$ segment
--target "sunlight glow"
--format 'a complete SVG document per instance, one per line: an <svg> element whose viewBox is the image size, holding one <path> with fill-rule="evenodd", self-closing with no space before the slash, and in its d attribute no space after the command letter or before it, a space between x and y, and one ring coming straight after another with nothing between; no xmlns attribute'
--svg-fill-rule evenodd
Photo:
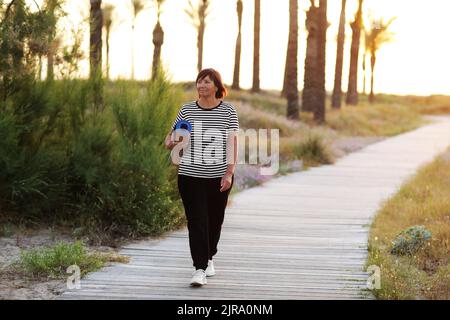
<svg viewBox="0 0 450 320"><path fill-rule="evenodd" d="M441 0L365 0L365 9L377 17L389 18L398 17L390 28L394 34L394 41L383 46L379 51L375 74L375 91L386 93L426 95L431 94L450 94L450 43L444 35L450 30L450 2ZM128 78L131 73L132 38L135 44L134 54L135 58L136 79L149 79L153 52L152 33L156 20L156 9L153 1L149 0L150 7L139 14L136 21L135 35L131 34L131 13L127 0L103 0L116 6L116 21L121 20L120 24L113 26L110 43L111 78ZM183 9L187 7L188 0L165 0L161 17L161 23L165 33L162 55L163 63L171 74L174 81L193 81L196 76L197 52L196 31L189 21ZM260 70L261 88L266 89L281 89L284 70L288 31L288 0L261 0L261 37ZM213 67L220 71L227 85L232 83L235 45L237 33L236 0L212 0L211 12L206 28L203 67ZM242 30L241 87L250 88L252 83L253 9L254 0L243 0L244 5ZM333 88L337 33L341 4L341 0L328 0L328 18L330 25L327 35L326 87L330 92ZM299 89L303 88L303 70L307 36L304 25L305 13L309 5L309 1L299 1ZM89 13L89 1L67 0L68 21L64 28L81 27L82 16L87 17ZM343 90L346 91L347 84L351 31L348 23L353 17L356 10L357 0L347 0L347 21L343 81ZM85 54L88 55L88 25L84 22ZM362 70L359 72L359 91L362 91ZM82 63L82 68L87 75L88 60Z"/></svg>

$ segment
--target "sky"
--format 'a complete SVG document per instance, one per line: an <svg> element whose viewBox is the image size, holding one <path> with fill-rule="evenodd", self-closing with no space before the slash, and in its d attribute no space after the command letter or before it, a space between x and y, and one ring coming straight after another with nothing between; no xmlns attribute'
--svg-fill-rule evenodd
<svg viewBox="0 0 450 320"><path fill-rule="evenodd" d="M450 94L450 42L447 34L450 30L450 0L365 0L364 12L385 19L396 17L390 29L394 36L393 42L384 45L379 51L375 73L375 93L410 94L420 95L439 94ZM147 0L149 6L137 16L134 35L131 29L132 13L129 0L103 0L116 6L115 19L110 41L110 78L129 78L131 74L131 58L134 53L136 79L149 79L153 52L152 33L156 20L155 0ZM197 34L184 10L188 5L188 0L166 0L160 20L165 33L162 60L173 81L194 81L197 74ZM282 89L288 34L289 12L289 0L261 0L260 84L262 89ZM203 68L212 67L219 71L227 85L232 83L237 29L236 0L211 0L211 13L207 21L204 39ZM250 88L252 83L253 29L254 0L243 0L242 48L240 86L245 89ZM333 88L336 53L336 40L342 0L328 0L328 20L330 24L327 33L326 64L326 89L331 92ZM68 16L59 28L66 31L72 28L84 30L83 48L88 56L89 34L86 19L88 15L89 1L67 0L66 9ZM299 27L298 78L300 91L303 86L303 72L306 46L305 13L309 6L309 0L299 0ZM350 53L351 31L349 24L357 9L357 0L347 0L346 15L347 22L344 57L343 90L347 88ZM87 59L81 63L81 71L87 75L88 63ZM362 68L359 72L359 90L362 91ZM199 0L192 0L194 4Z"/></svg>

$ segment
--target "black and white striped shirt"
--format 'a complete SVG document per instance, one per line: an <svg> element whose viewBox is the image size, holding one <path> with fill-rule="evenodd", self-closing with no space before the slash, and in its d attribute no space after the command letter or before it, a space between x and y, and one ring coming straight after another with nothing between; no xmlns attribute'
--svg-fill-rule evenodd
<svg viewBox="0 0 450 320"><path fill-rule="evenodd" d="M213 178L222 177L225 173L227 169L227 140L229 133L233 131L239 132L239 123L237 113L235 107L228 103L222 101L215 107L208 109L202 107L195 101L182 105L172 126L174 130L177 122L181 120L188 120L192 127L189 142L180 162L178 170L178 174L195 177L206 178Z"/></svg>

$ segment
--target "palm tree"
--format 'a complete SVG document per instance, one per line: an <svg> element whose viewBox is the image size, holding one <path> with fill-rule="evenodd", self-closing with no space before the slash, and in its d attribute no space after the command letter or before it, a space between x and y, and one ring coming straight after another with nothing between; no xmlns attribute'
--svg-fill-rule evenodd
<svg viewBox="0 0 450 320"><path fill-rule="evenodd" d="M131 78L134 79L135 77L134 55L134 35L135 25L136 19L139 13L145 8L144 5L143 0L131 0L132 12L132 47L131 45L132 50L132 54L131 61L132 65Z"/></svg>
<svg viewBox="0 0 450 320"><path fill-rule="evenodd" d="M332 108L341 108L342 84L343 59L344 50L345 32L345 14L346 0L342 0L340 19L337 43L337 51L335 71L334 87L333 91L332 100Z"/></svg>
<svg viewBox="0 0 450 320"><path fill-rule="evenodd" d="M255 0L254 5L254 30L253 63L253 77L252 92L259 92L260 90L259 68L260 68L259 60L260 44L260 15L261 9L260 4L260 0Z"/></svg>
<svg viewBox="0 0 450 320"><path fill-rule="evenodd" d="M319 47L318 48L319 17L318 8L315 4L315 0L310 0L310 7L306 14L306 18L305 22L307 33L308 31L306 54L304 68L304 82L302 96L302 111L312 112L317 104L318 95L316 91L317 87L316 82L317 82L316 77L318 72L317 67L317 62Z"/></svg>
<svg viewBox="0 0 450 320"><path fill-rule="evenodd" d="M206 19L210 12L209 13L210 0L201 0L197 8L196 9L190 0L189 1L189 9L184 10L186 14L190 17L192 23L197 30L198 34L197 38L198 58L197 69L199 73L202 69L203 51L203 40L205 31L206 23Z"/></svg>
<svg viewBox="0 0 450 320"><path fill-rule="evenodd" d="M326 101L325 78L326 54L326 33L329 25L327 19L327 0L319 0L319 12L318 10L319 18L318 47L317 68L318 71L317 76L317 93L318 97L317 102L317 106L314 107L314 118L315 122L321 124L325 122L325 105Z"/></svg>
<svg viewBox="0 0 450 320"><path fill-rule="evenodd" d="M56 52L58 42L55 38L56 34L56 22L57 20L55 11L60 4L57 0L46 0L44 7L47 14L50 22L49 27L48 37L49 49L47 53L47 79L51 81L54 77L54 56Z"/></svg>
<svg viewBox="0 0 450 320"><path fill-rule="evenodd" d="M348 86L346 101L347 104L352 105L357 105L358 103L357 81L358 65L359 51L360 43L360 39L362 24L362 12L363 0L359 0L359 4L357 12L355 16L355 20L351 23L352 33L351 51L350 58L350 66Z"/></svg>
<svg viewBox="0 0 450 320"><path fill-rule="evenodd" d="M158 69L160 65L161 57L161 51L164 40L164 32L160 23L160 16L162 12L162 5L166 0L155 0L157 7L157 22L153 31L153 40L154 47L152 67L152 75L151 77L153 81L156 78Z"/></svg>
<svg viewBox="0 0 450 320"><path fill-rule="evenodd" d="M283 79L283 85L282 89L280 93L280 97L286 97L286 89L287 77L287 73L286 75L287 68L285 67ZM286 54L286 58L287 58L287 52ZM286 59L286 64L287 64L287 60Z"/></svg>
<svg viewBox="0 0 450 320"><path fill-rule="evenodd" d="M97 72L101 72L102 60L102 29L103 23L101 6L102 0L90 0L90 77L94 77Z"/></svg>
<svg viewBox="0 0 450 320"><path fill-rule="evenodd" d="M233 78L232 89L239 90L240 88L239 84L240 68L241 46L241 31L242 19L243 5L242 0L237 0L237 5L238 27L238 34L236 42L235 55L235 61Z"/></svg>
<svg viewBox="0 0 450 320"><path fill-rule="evenodd" d="M299 112L298 79L298 66L297 62L298 46L298 4L297 0L289 0L289 32L288 43L285 72L286 76L286 87L287 109L287 118L298 120L299 118Z"/></svg>
<svg viewBox="0 0 450 320"><path fill-rule="evenodd" d="M327 14L327 0L319 0L319 6L316 6L315 0L311 0L311 5L309 11L307 12L306 27L308 31L307 48L306 53L305 64L304 85L302 97L302 111L312 111L314 114L314 120L319 124L325 122L325 102L326 98L325 85L325 69L326 37L326 32L328 27Z"/></svg>
<svg viewBox="0 0 450 320"><path fill-rule="evenodd" d="M103 17L103 26L105 27L106 33L106 78L109 79L110 65L110 60L109 62L110 54L110 36L113 19L112 17L113 13L115 7L114 6L110 4L105 4L102 9Z"/></svg>
<svg viewBox="0 0 450 320"><path fill-rule="evenodd" d="M364 50L362 62L363 76L363 94L366 95L366 64L367 56L369 53L369 46L368 31L364 29L364 40L365 38L364 45Z"/></svg>
<svg viewBox="0 0 450 320"><path fill-rule="evenodd" d="M99 111L103 111L104 107L102 77L102 35L103 19L101 7L103 1L99 0L90 0L90 20L89 18L90 26L90 78L93 84L92 89L94 101L94 115Z"/></svg>
<svg viewBox="0 0 450 320"><path fill-rule="evenodd" d="M392 41L394 35L388 31L389 27L396 18L395 17L386 22L382 18L378 19L371 20L371 27L367 35L369 51L371 56L371 86L369 98L369 102L372 103L374 102L374 72L377 56L377 52L383 44Z"/></svg>

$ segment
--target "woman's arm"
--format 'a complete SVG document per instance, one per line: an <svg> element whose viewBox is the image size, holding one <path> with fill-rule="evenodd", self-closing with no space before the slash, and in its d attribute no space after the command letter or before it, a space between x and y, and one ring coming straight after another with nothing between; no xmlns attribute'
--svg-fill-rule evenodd
<svg viewBox="0 0 450 320"><path fill-rule="evenodd" d="M227 173L232 174L230 175L234 174L235 168L237 162L238 154L238 134L236 131L232 131L231 133L230 131L227 141Z"/></svg>
<svg viewBox="0 0 450 320"><path fill-rule="evenodd" d="M232 179L237 161L238 155L238 134L235 130L229 133L227 141L226 151L227 153L226 157L227 161L227 170L221 180L221 186L220 191L223 192L227 190L231 187Z"/></svg>
<svg viewBox="0 0 450 320"><path fill-rule="evenodd" d="M172 150L179 142L174 141L172 135L174 130L172 129L168 134L165 139L165 147L170 150Z"/></svg>

